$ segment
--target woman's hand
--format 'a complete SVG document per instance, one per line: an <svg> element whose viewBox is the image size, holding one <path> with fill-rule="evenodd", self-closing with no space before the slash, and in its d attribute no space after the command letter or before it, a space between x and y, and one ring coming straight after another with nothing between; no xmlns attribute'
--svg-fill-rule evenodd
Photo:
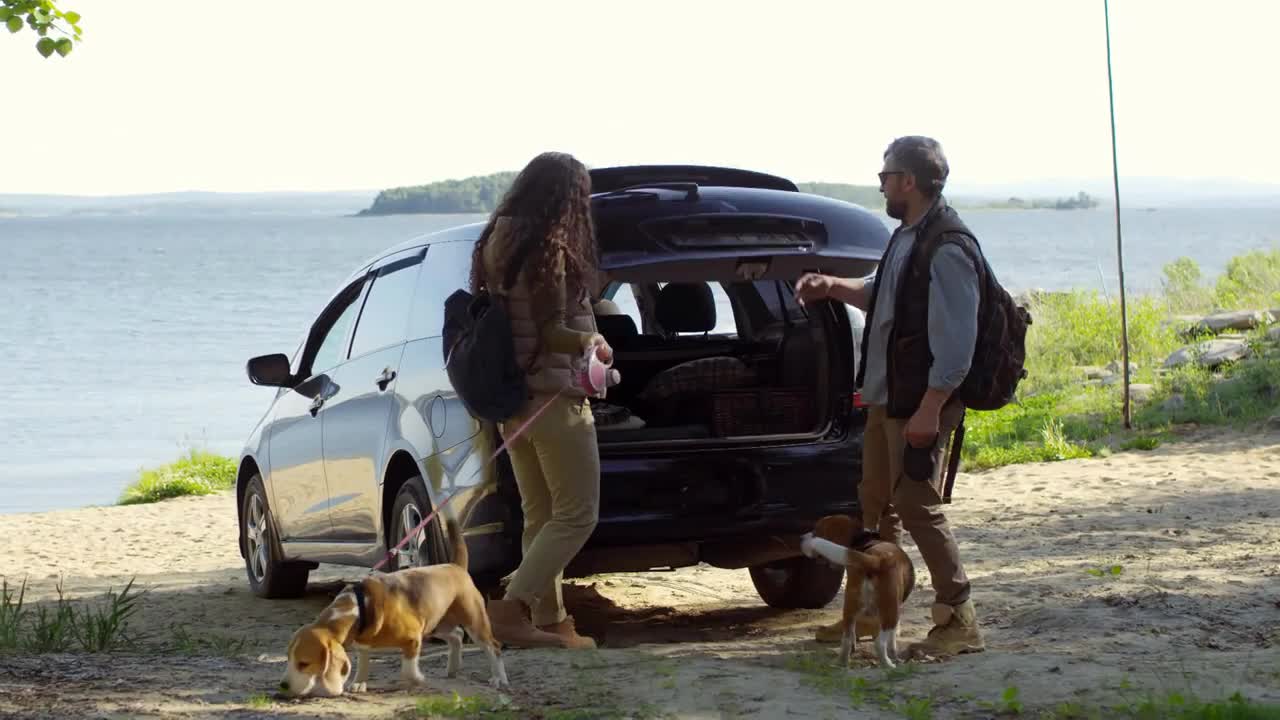
<svg viewBox="0 0 1280 720"><path fill-rule="evenodd" d="M599 334L594 334L591 340L591 344L594 349L596 357L603 363L607 364L611 364L613 360L613 352L611 347L603 336Z"/></svg>

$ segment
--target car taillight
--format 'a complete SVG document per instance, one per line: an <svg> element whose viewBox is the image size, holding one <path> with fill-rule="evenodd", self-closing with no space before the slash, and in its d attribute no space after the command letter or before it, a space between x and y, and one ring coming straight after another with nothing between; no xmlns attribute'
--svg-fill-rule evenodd
<svg viewBox="0 0 1280 720"><path fill-rule="evenodd" d="M863 409L867 407L867 404L863 402L862 397L860 392L855 392L852 396L852 401L854 409Z"/></svg>

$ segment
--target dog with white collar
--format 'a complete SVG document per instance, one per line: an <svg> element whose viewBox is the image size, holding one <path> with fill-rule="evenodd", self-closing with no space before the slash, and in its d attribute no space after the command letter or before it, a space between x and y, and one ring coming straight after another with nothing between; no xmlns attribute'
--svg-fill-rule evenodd
<svg viewBox="0 0 1280 720"><path fill-rule="evenodd" d="M422 642L428 635L448 642L447 678L455 677L460 666L464 628L472 640L483 647L490 661L490 684L497 689L510 687L498 642L492 632L484 599L468 573L468 551L456 522L448 522L448 532L454 551L453 562L372 575L345 587L312 623L304 626L294 633L287 650L288 662L280 690L291 696L337 697L343 693L352 668L346 649L353 647L359 652L358 667L348 690L353 693L366 691L369 672L369 652L374 649L399 649L402 655L401 682L410 688L426 681L418 666Z"/></svg>
<svg viewBox="0 0 1280 720"><path fill-rule="evenodd" d="M914 566L908 555L896 544L880 539L877 533L865 530L862 521L845 515L832 515L820 519L812 532L802 536L801 553L810 558L820 557L835 566L846 569L847 578L843 611L844 631L839 658L840 667L846 667L859 635L874 634L877 658L883 667L893 668L898 657L897 632L902 608L914 586Z"/></svg>

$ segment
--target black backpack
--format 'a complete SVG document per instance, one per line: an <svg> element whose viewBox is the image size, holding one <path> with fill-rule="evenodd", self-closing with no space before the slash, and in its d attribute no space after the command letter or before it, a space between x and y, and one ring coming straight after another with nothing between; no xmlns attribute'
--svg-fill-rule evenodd
<svg viewBox="0 0 1280 720"><path fill-rule="evenodd" d="M453 388L470 413L478 419L498 423L508 420L523 408L528 399L527 375L537 355L536 351L528 367L521 367L517 360L510 316L504 302L485 288L474 295L463 288L456 291L445 300L442 345L446 371ZM535 244L531 239L509 263L502 287L505 291L515 284L528 253Z"/></svg>
<svg viewBox="0 0 1280 720"><path fill-rule="evenodd" d="M970 368L956 394L966 408L981 411L999 410L1014 401L1019 383L1027 376L1025 341L1028 327L1033 323L1028 309L1018 305L1010 294L997 280L974 234L952 213L947 213L937 227L922 231L931 235L932 245L917 256L925 264L925 278L929 277L927 268L935 251L944 244L957 244L968 254L980 272L980 297L977 340ZM956 235L965 237L969 242L961 242Z"/></svg>

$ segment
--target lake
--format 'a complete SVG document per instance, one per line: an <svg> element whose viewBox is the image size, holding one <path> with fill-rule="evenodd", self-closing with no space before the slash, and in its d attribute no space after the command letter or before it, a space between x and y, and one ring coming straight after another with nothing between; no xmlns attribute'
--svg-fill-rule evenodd
<svg viewBox="0 0 1280 720"><path fill-rule="evenodd" d="M125 215L0 218L0 339L7 351L0 357L0 514L113 503L142 467L165 463L192 446L235 455L274 393L248 384L243 363L254 354L292 351L318 309L351 269L380 250L418 234L483 218L476 216L348 217L360 207L334 207L324 211ZM1011 289L1117 288L1113 215L1108 211L965 211L1001 281ZM1209 276L1219 273L1231 257L1251 249L1276 247L1280 210L1161 209L1125 212L1126 280L1131 291L1159 288L1162 265L1183 255L1195 259Z"/></svg>

